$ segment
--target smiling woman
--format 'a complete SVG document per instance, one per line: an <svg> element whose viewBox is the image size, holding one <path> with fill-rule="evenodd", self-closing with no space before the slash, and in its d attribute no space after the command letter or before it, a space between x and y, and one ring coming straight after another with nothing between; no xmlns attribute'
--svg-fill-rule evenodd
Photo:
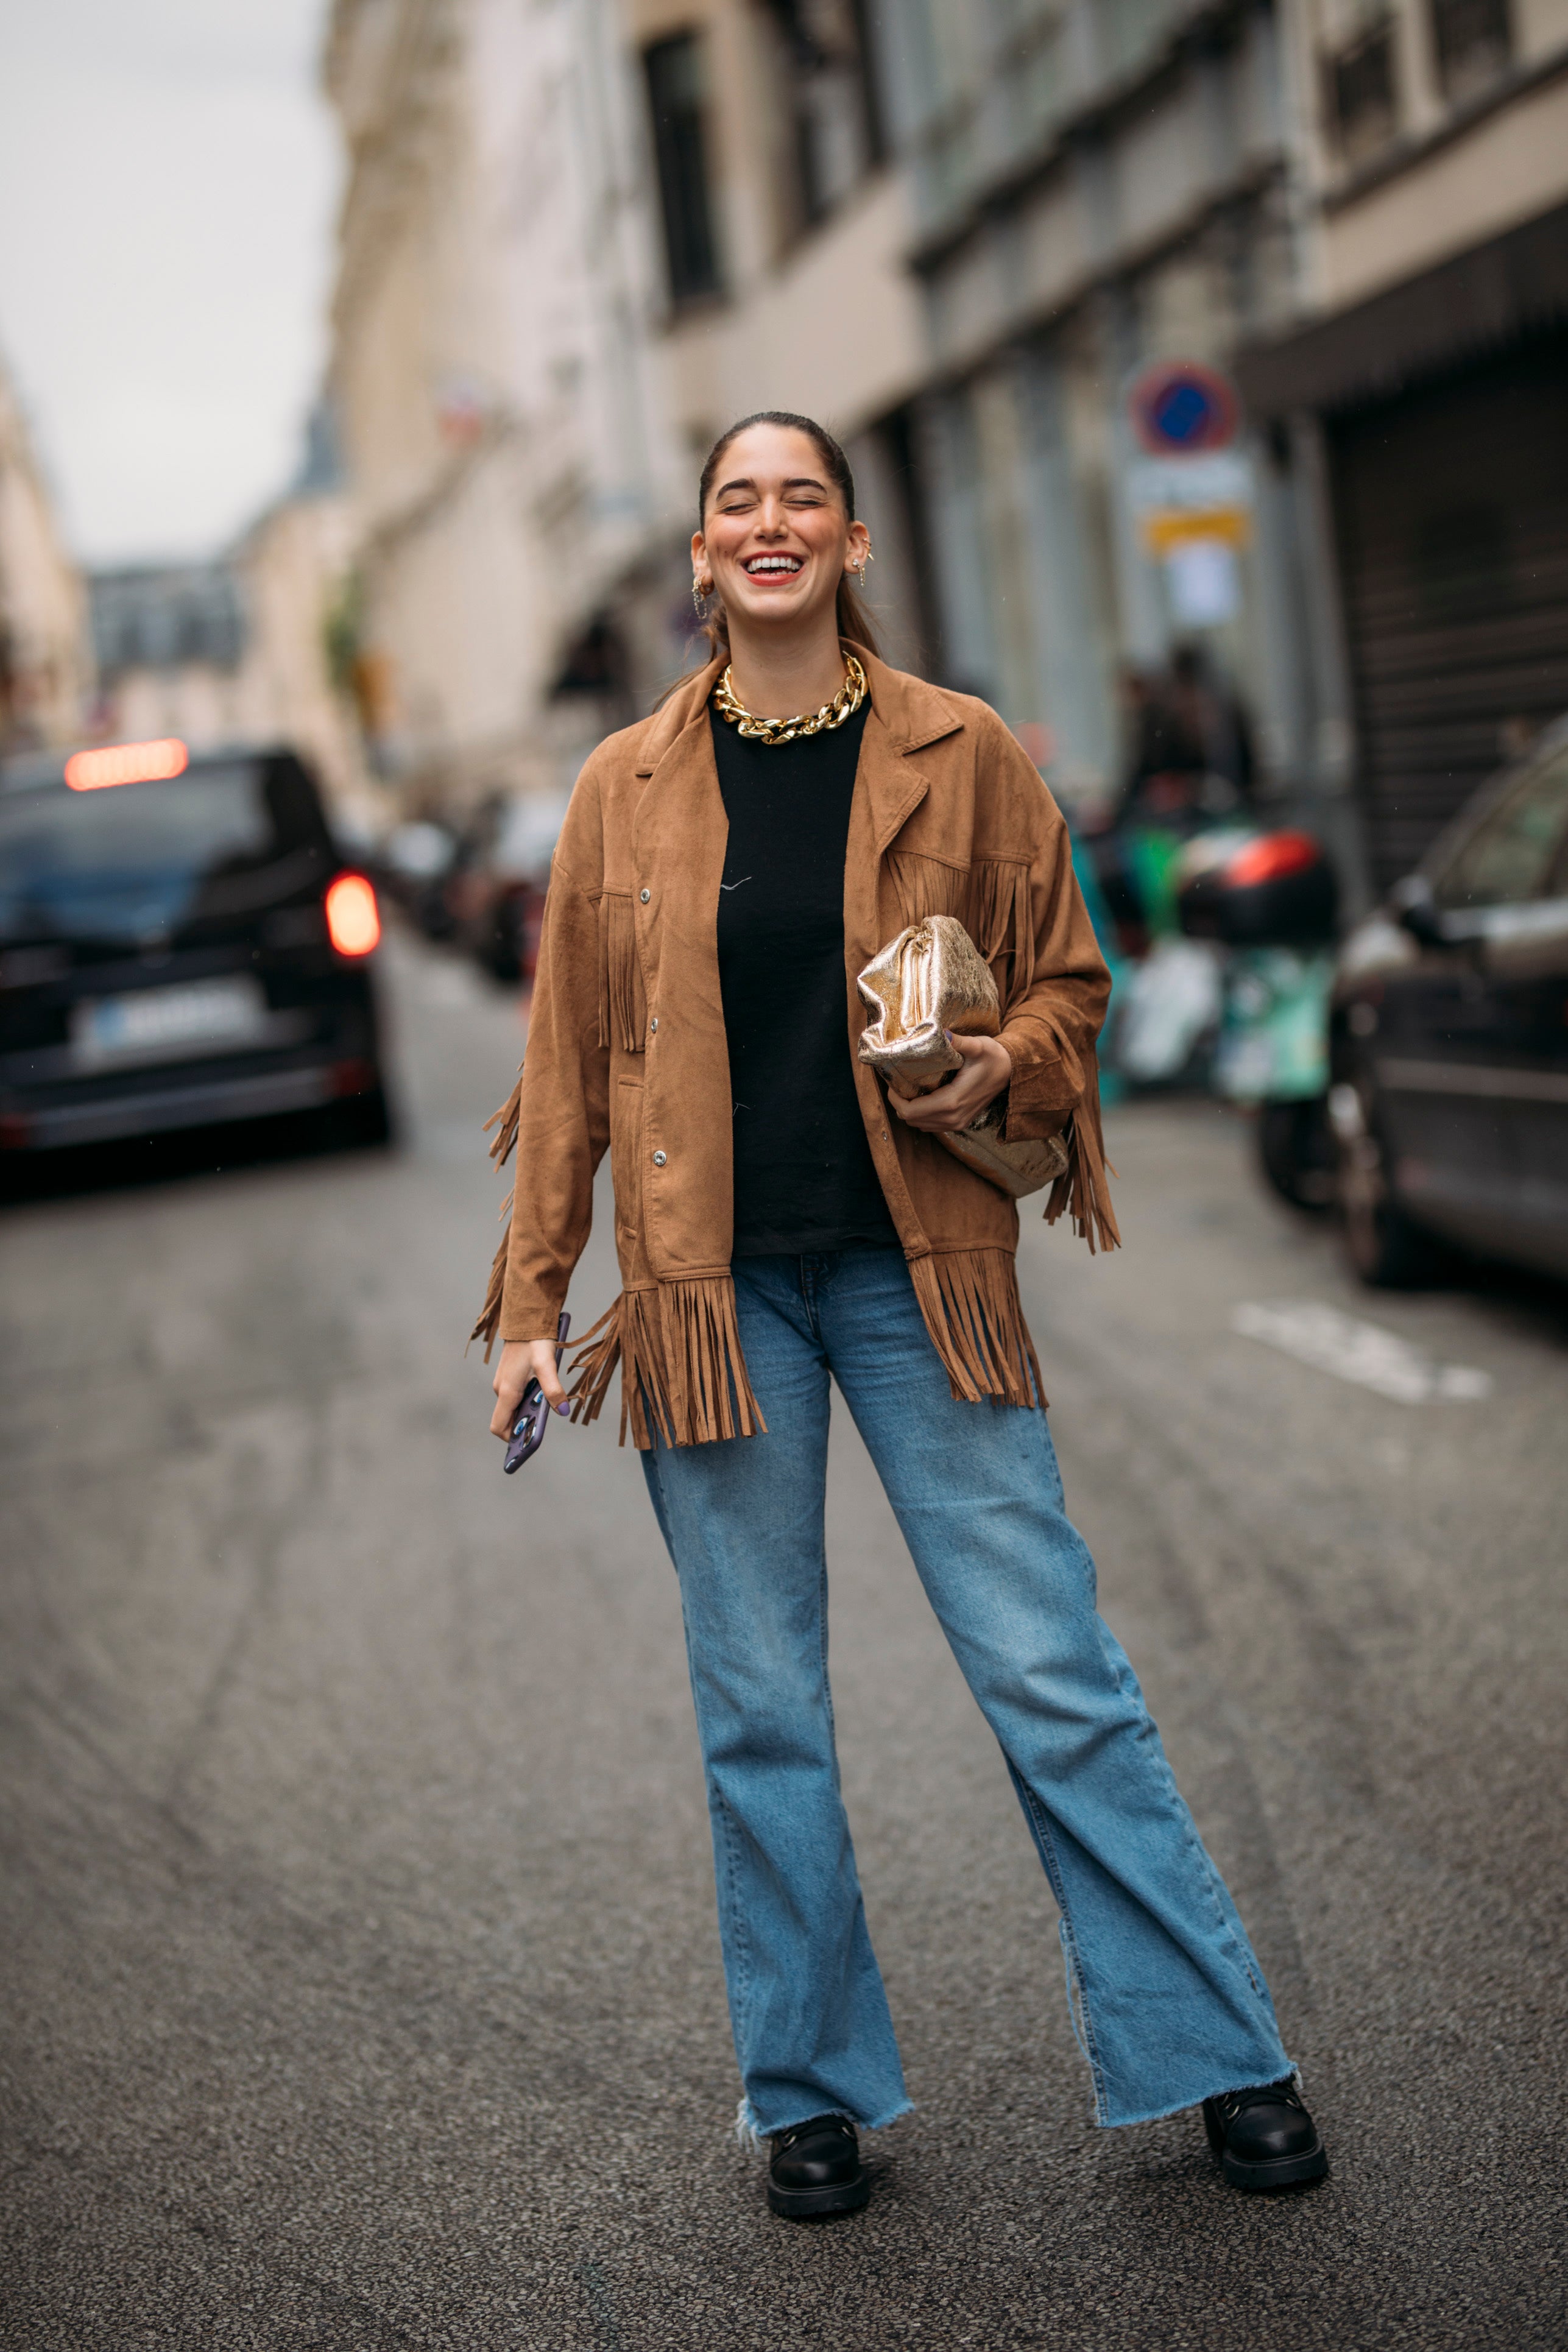
<svg viewBox="0 0 1568 2352"><path fill-rule="evenodd" d="M871 558L844 453L818 424L775 411L725 434L704 467L691 562L713 656L653 717L603 743L577 782L552 868L523 1076L500 1119L499 1155L518 1147L511 1222L478 1329L503 1342L492 1431L509 1436L531 1377L555 1408L592 1421L620 1366L623 1409L679 1580L713 1828L721 1935L747 2131L771 2139L767 2203L792 2220L858 2209L869 2196L856 2130L890 2123L909 2104L840 1796L827 1679L824 1518L831 1378L838 1383L900 1521L926 1591L1004 1752L1060 1909L1072 1997L1103 2123L1132 2123L1203 2103L1210 2144L1233 2184L1265 2189L1318 2178L1327 2160L1293 2083L1261 1970L1173 1782L1128 1661L1096 1612L1094 1563L1068 1519L1014 1266L1019 1224L1014 1199L941 1144L1002 1099L1008 1142L1062 1137L1065 1164L1047 1202L1093 1244L1117 1242L1101 1152L1094 1047L1110 986L1075 880L1065 827L1036 768L993 710L883 665L850 582ZM856 978L894 938L940 914L963 924L994 982L1001 1034L950 1037L959 1068L931 1094L887 1096L856 1051L868 1017ZM554 1334L591 1215L594 1169L609 1149L624 1287L561 1386Z"/></svg>
<svg viewBox="0 0 1568 2352"><path fill-rule="evenodd" d="M840 638L879 650L874 625L850 582L873 558L867 526L854 518L854 481L841 446L815 421L784 412L762 412L730 428L710 451L699 483L699 526L691 543L694 602L714 656L725 659L730 685L741 705L773 719L829 701L844 681Z"/></svg>

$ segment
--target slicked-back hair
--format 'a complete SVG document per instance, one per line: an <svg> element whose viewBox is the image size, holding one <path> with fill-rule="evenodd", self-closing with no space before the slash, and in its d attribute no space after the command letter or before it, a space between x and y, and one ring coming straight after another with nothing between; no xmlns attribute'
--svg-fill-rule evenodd
<svg viewBox="0 0 1568 2352"><path fill-rule="evenodd" d="M822 425L809 417L787 412L763 411L750 415L731 425L714 444L701 469L699 488L699 528L705 530L707 509L716 474L726 451L739 436L752 427L764 425L799 432L811 440L844 507L847 522L856 519L853 475L841 444ZM837 622L838 634L880 654L876 626L863 600L844 574L837 591ZM721 597L716 595L702 627L714 656L727 659L730 652L729 625Z"/></svg>

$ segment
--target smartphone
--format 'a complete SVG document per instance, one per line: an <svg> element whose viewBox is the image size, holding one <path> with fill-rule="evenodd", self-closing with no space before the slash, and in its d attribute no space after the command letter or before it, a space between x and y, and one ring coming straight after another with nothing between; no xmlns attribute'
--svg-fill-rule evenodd
<svg viewBox="0 0 1568 2352"><path fill-rule="evenodd" d="M536 1379L531 1379L523 1391L503 1460L503 1469L508 1475L513 1474L539 1449L552 1415ZM559 1365L570 1330L570 1315L563 1310L557 1325L556 1361Z"/></svg>

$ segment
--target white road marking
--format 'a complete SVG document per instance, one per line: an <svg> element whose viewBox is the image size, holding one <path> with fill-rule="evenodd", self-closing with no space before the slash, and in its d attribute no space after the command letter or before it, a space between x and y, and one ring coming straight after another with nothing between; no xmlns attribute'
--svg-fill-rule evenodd
<svg viewBox="0 0 1568 2352"><path fill-rule="evenodd" d="M1481 1402L1492 1395L1493 1381L1487 1371L1464 1366L1437 1364L1398 1335L1312 1300L1237 1304L1231 1316L1231 1328L1239 1334L1258 1340L1335 1377L1408 1405L1433 1401Z"/></svg>

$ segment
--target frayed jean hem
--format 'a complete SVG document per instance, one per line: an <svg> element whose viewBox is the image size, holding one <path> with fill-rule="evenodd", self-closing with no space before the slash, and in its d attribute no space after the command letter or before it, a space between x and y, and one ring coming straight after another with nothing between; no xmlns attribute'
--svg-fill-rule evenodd
<svg viewBox="0 0 1568 2352"><path fill-rule="evenodd" d="M739 2104L733 2127L733 2137L742 2146L760 2151L772 2133L790 2129L822 2114L843 2114L861 2133L885 2129L905 2114L913 2111L915 2102L907 2098L874 2119L862 2118L843 2108L812 2108L803 2115L769 2126L765 2130L758 2125L749 2101L743 2097Z"/></svg>
<svg viewBox="0 0 1568 2352"><path fill-rule="evenodd" d="M1172 2105L1152 2109L1116 2115L1100 2113L1096 2120L1102 2128L1116 2129L1163 2120L1201 2106L1206 2099L1242 2090L1269 2087L1288 2079L1300 2092L1301 2078L1300 2067L1287 2058L1282 2072L1243 2081L1229 2078Z"/></svg>

